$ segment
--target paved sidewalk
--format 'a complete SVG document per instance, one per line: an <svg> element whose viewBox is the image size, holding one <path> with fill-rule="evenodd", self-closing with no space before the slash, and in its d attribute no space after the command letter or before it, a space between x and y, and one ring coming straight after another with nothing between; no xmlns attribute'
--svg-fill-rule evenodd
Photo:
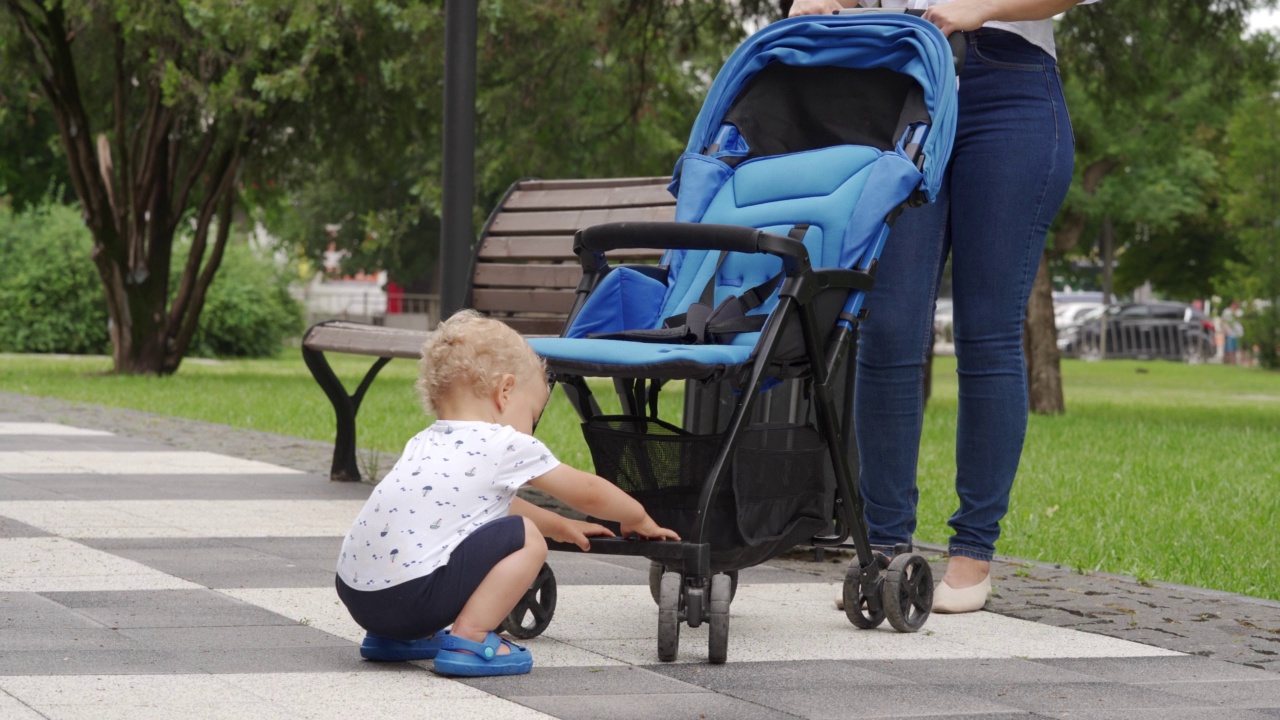
<svg viewBox="0 0 1280 720"><path fill-rule="evenodd" d="M1191 588L1153 585L1009 559L996 564L998 595L983 614L932 617L921 634L855 630L833 606L848 558L830 555L820 563L801 551L745 572L733 607L728 665L705 665L706 629L683 629L678 663L656 661L656 621L644 559L552 554L560 589L556 617L544 635L529 642L537 663L531 676L461 682L436 676L428 663L377 664L361 661L355 645L363 634L345 615L331 587L339 539L372 486L327 482L328 445L139 413L0 393L0 718L342 718L359 717L544 718L836 718L861 717L1280 718L1280 604Z"/></svg>

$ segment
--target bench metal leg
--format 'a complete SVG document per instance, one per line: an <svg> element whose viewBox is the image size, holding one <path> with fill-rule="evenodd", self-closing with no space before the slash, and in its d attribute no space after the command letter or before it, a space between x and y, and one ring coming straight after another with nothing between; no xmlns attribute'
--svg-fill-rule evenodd
<svg viewBox="0 0 1280 720"><path fill-rule="evenodd" d="M365 393L381 369L390 361L391 357L381 357L371 367L353 394L349 394L325 358L323 352L312 350L304 346L302 350L304 361L317 382L329 398L334 409L336 422L336 432L330 478L334 481L360 481L361 477L357 462L356 445L356 415Z"/></svg>

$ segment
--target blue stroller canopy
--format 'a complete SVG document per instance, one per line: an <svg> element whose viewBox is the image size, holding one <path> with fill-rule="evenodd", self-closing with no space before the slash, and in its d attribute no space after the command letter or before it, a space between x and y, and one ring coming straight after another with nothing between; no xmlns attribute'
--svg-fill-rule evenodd
<svg viewBox="0 0 1280 720"><path fill-rule="evenodd" d="M923 19L903 13L872 13L868 14L797 17L774 23L746 40L727 60L714 82L691 131L686 153L700 153L714 142L729 109L744 88L762 69L774 62L795 67L842 67L855 69L884 68L913 77L923 90L925 106L932 120L932 128L923 144L924 164L922 189L931 201L935 198L952 148L956 120L955 73L951 48L936 27ZM672 190L675 194L680 173L677 166Z"/></svg>

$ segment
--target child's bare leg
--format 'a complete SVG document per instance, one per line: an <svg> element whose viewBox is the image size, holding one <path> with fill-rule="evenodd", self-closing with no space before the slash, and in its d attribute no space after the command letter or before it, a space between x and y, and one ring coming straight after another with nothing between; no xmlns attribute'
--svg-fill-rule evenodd
<svg viewBox="0 0 1280 720"><path fill-rule="evenodd" d="M451 634L481 643L490 631L499 626L528 589L539 572L547 556L547 548L545 539L531 520L524 518L525 544L522 549L506 557L488 573L460 612L452 627ZM498 654L506 654L511 651L504 645L500 645Z"/></svg>

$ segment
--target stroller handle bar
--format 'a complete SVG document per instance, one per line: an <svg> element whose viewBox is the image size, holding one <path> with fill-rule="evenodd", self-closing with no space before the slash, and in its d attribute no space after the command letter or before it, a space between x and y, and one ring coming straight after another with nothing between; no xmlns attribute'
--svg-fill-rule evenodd
<svg viewBox="0 0 1280 720"><path fill-rule="evenodd" d="M603 259L600 254L607 251L628 248L656 248L674 250L706 250L749 253L766 253L782 258L786 276L796 276L808 271L811 267L807 249L803 243L790 237L776 235L752 228L733 225L674 222L620 222L601 224L582 229L575 234L574 251L582 261L584 269L596 269L602 265Z"/></svg>

